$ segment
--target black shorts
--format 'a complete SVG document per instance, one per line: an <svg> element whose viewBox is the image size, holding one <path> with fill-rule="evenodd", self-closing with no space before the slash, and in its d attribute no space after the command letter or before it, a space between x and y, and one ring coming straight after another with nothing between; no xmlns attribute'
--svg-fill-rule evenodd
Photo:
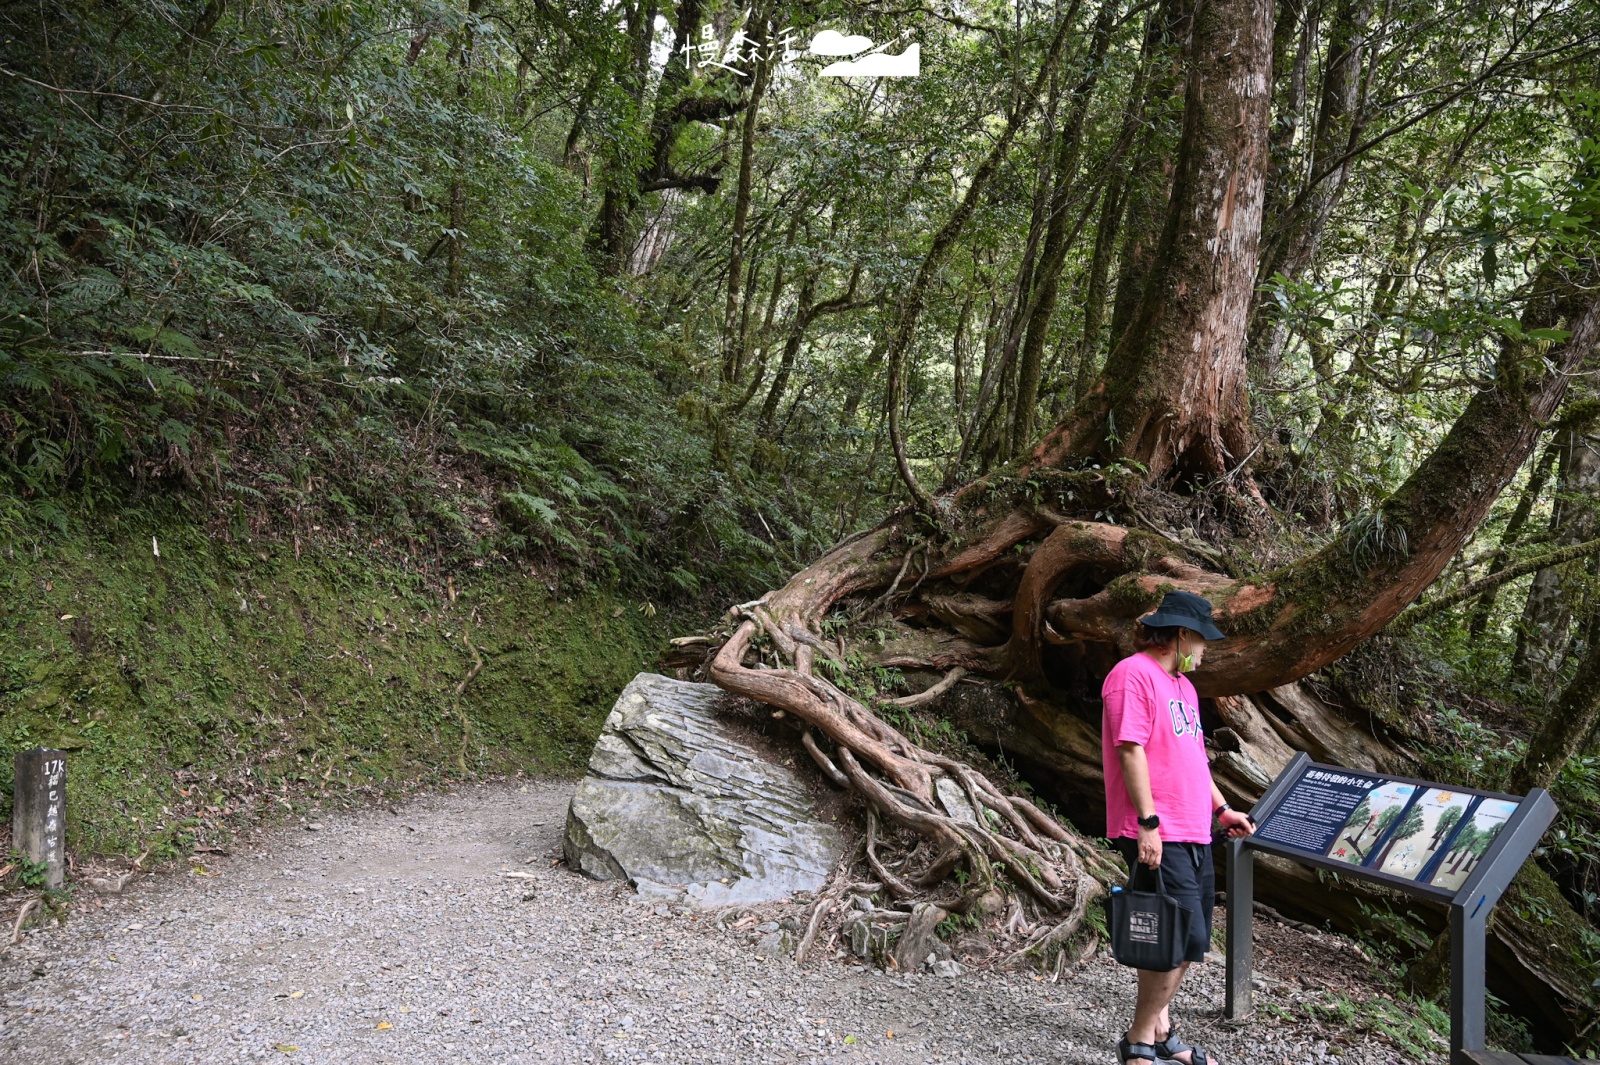
<svg viewBox="0 0 1600 1065"><path fill-rule="evenodd" d="M1209 844L1163 842L1160 878L1167 893L1195 915L1184 954L1185 961L1201 963L1210 946L1215 900L1215 879L1212 850ZM1137 841L1129 838L1119 838L1111 841L1131 869L1135 869L1133 890L1156 891L1157 877L1153 870L1137 862Z"/></svg>

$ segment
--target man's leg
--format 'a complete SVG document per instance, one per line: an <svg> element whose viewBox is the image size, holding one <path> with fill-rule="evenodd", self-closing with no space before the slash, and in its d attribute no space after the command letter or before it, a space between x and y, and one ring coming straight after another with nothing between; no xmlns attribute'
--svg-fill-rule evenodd
<svg viewBox="0 0 1600 1065"><path fill-rule="evenodd" d="M1134 1020L1127 1037L1133 1043L1155 1043L1172 1031L1169 1007L1191 963L1186 961L1178 968L1169 972L1154 972L1138 969L1138 987ZM1187 1065L1192 1055L1185 1051L1180 1057L1173 1059Z"/></svg>
<svg viewBox="0 0 1600 1065"><path fill-rule="evenodd" d="M1127 1037L1131 1043L1154 1043L1166 1029L1157 1029L1166 1016L1168 1007L1190 963L1185 962L1177 969L1167 972L1137 970L1138 984L1134 1018Z"/></svg>
<svg viewBox="0 0 1600 1065"><path fill-rule="evenodd" d="M1202 961L1209 948L1215 902L1215 877L1210 848L1202 845L1178 844L1171 847L1173 861L1163 860L1163 872L1172 892L1193 914L1189 940L1186 946L1186 962L1179 975L1186 971L1190 963ZM1157 1038L1164 1040L1174 1032L1169 1005L1178 988L1176 983L1157 1017L1155 1032ZM1191 1065L1194 1055L1185 1050L1172 1060Z"/></svg>
<svg viewBox="0 0 1600 1065"><path fill-rule="evenodd" d="M1174 981L1156 1020L1153 1029L1152 1039L1164 1039L1173 1029L1170 1013L1170 1004L1191 962L1186 962L1172 974L1160 974L1164 975L1176 975L1178 979ZM1173 1059L1182 1063L1189 1063L1193 1055L1185 1051L1180 1057Z"/></svg>

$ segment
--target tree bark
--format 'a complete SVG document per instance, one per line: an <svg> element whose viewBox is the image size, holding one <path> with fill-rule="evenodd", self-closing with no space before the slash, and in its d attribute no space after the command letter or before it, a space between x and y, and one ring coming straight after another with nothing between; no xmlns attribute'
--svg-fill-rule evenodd
<svg viewBox="0 0 1600 1065"><path fill-rule="evenodd" d="M1564 577L1574 563L1542 569L1533 578L1521 619L1515 663L1533 691L1553 690L1562 666L1572 614L1569 596L1563 591ZM1600 436L1571 428L1563 434L1558 495L1551 519L1552 546L1565 547L1593 539L1600 515Z"/></svg>
<svg viewBox="0 0 1600 1065"><path fill-rule="evenodd" d="M1509 786L1511 793L1521 795L1535 788L1549 789L1561 771L1593 735L1600 718L1600 645L1591 644L1571 680L1562 691L1554 706L1545 714L1535 734L1530 738L1525 756L1511 775Z"/></svg>
<svg viewBox="0 0 1600 1065"><path fill-rule="evenodd" d="M1368 27L1372 16L1370 0L1338 0L1324 61L1318 114L1309 165L1309 175L1325 174L1306 195L1294 196L1284 216L1272 218L1259 270L1262 285L1280 273L1292 280L1311 266L1334 209L1342 194L1351 161L1344 158L1363 128L1363 110L1360 105ZM1261 380L1273 379L1288 335L1285 323L1275 314L1261 315L1261 295L1258 291L1252 301L1252 351Z"/></svg>
<svg viewBox="0 0 1600 1065"><path fill-rule="evenodd" d="M1072 452L1136 460L1158 479L1172 472L1220 473L1243 461L1250 450L1244 355L1244 326L1256 278L1268 146L1272 39L1272 0L1214 0L1196 9L1178 170L1153 268L1134 320L1112 350L1099 386L1037 449L1035 459L1052 466Z"/></svg>

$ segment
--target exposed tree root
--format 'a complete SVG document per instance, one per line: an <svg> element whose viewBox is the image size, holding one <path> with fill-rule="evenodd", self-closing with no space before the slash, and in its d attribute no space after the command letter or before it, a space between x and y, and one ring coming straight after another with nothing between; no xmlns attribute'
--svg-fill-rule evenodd
<svg viewBox="0 0 1600 1065"><path fill-rule="evenodd" d="M868 809L863 853L879 889L902 901L935 901L942 911L975 915L990 907L997 885L1014 892L1041 921L1023 952L1051 963L1080 926L1088 905L1101 891L1101 882L1117 875L1106 853L1022 796L1010 794L968 764L922 747L814 668L818 658L840 657L819 636L822 617L845 596L886 587L876 604L890 605L920 553L924 578L938 571L941 582L991 565L1030 532L1054 530L1026 571L1051 574L1029 585L1030 617L1039 618L1051 586L1077 565L1113 565L1115 551L1103 546L1085 551L1073 544L1115 545L1125 531L1115 526L1009 519L996 524L1000 531L960 553L971 570L934 569L929 546L914 547L885 561L886 532L845 545L795 577L787 587L730 611L730 633L710 661L709 677L726 690L772 705L802 723L801 745L829 780L860 795ZM919 841L894 865L881 854L883 825ZM946 677L927 692L901 701L902 706L919 706L939 697L965 675L968 665L952 665ZM969 644L967 654L991 670L1008 656L1006 648ZM803 944L809 950L825 911L837 900L824 896L814 909ZM1038 642L1013 624L1003 637L1018 647ZM972 597L943 595L947 610L957 610ZM942 657L936 647L928 657L928 665Z"/></svg>
<svg viewBox="0 0 1600 1065"><path fill-rule="evenodd" d="M21 933L27 919L32 911L40 907L41 903L38 898L33 898L22 905L16 918L8 945L17 945L21 939Z"/></svg>

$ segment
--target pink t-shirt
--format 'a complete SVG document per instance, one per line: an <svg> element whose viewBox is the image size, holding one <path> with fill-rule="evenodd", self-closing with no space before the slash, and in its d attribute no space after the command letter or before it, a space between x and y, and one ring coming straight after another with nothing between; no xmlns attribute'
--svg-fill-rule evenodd
<svg viewBox="0 0 1600 1065"><path fill-rule="evenodd" d="M1107 676L1102 689L1103 707L1102 740L1107 806L1107 838L1137 838L1137 812L1127 792L1116 745L1129 741L1145 747L1155 809L1161 820L1159 834L1164 842L1211 842L1212 801L1211 780L1200 719L1197 693L1187 676L1170 674L1148 654L1137 653L1119 662Z"/></svg>

